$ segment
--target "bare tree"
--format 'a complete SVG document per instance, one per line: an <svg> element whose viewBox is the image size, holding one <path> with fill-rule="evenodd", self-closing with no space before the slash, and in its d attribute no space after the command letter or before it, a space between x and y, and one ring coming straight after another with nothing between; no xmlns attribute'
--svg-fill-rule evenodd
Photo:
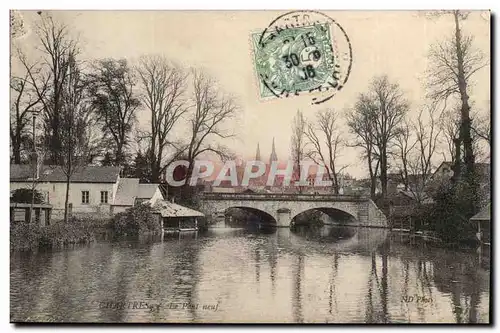
<svg viewBox="0 0 500 333"><path fill-rule="evenodd" d="M487 143L490 148L491 146L491 124L490 113L488 112L487 114L482 116L476 115L473 119L472 130L475 135L486 143Z"/></svg>
<svg viewBox="0 0 500 333"><path fill-rule="evenodd" d="M396 148L396 152L394 154L397 160L400 164L400 170L401 178L405 187L405 191L409 189L409 158L412 151L417 143L417 141L412 138L412 133L410 121L406 117L402 123L400 128L397 131L394 142L394 147Z"/></svg>
<svg viewBox="0 0 500 333"><path fill-rule="evenodd" d="M142 86L142 100L144 105L148 108L151 113L151 126L145 137L148 141L149 165L152 181L157 182L162 172L168 165L168 163L164 163L165 151L168 145L173 146L168 137L170 132L179 119L187 110L185 96L187 74L180 68L168 62L166 58L158 56L146 56L140 59L140 63L137 70ZM179 154L181 149L176 149Z"/></svg>
<svg viewBox="0 0 500 333"><path fill-rule="evenodd" d="M402 91L397 83L391 83L386 75L378 76L373 78L367 93L361 93L355 106L362 108L361 112L370 114L370 119L373 120L374 144L377 148L379 154L380 168L380 178L383 198L387 196L387 172L389 167L388 162L388 155L389 149L396 136L409 107L407 100L405 99Z"/></svg>
<svg viewBox="0 0 500 333"><path fill-rule="evenodd" d="M338 177L342 170L348 166L346 165L339 168L338 161L339 154L345 143L342 138L342 135L337 126L337 115L334 110L322 110L317 115L316 122L307 124L306 136L312 148L306 153L307 157L314 161L317 165L321 165L325 166L328 178L332 181L333 190L335 194L339 194L340 187ZM327 149L322 149L324 145Z"/></svg>
<svg viewBox="0 0 500 333"><path fill-rule="evenodd" d="M136 80L133 73L126 60L103 59L98 61L89 77L89 82L91 93L93 97L93 105L101 123L104 134L110 138L114 146L115 165L122 165L125 161L125 151L129 143L129 137L135 120L136 111L140 105L139 99L135 93L135 88Z"/></svg>
<svg viewBox="0 0 500 333"><path fill-rule="evenodd" d="M420 110L417 120L414 126L416 129L415 133L416 139L416 145L413 157L408 160L408 166L413 175L413 179L409 187L413 193L418 203L422 203L425 198L425 189L430 178L433 165L433 160L442 130L438 124L439 118L437 103L431 103Z"/></svg>
<svg viewBox="0 0 500 333"><path fill-rule="evenodd" d="M28 133L30 121L30 113L41 111L37 107L40 103L40 98L33 90L28 80L28 72L22 77L11 77L10 87L12 92L11 97L13 100L11 104L10 117L10 135L13 159L13 163L17 164L21 163L21 155L22 151L27 149L27 145L29 144L31 137ZM43 90L42 95L46 94Z"/></svg>
<svg viewBox="0 0 500 333"><path fill-rule="evenodd" d="M60 136L61 130L61 112L65 81L67 78L70 59L75 57L79 52L77 40L71 37L67 26L66 25L55 22L51 16L43 16L41 22L36 26L35 30L40 46L39 50L43 53L41 62L31 63L24 57L20 58L22 64L28 75L29 82L41 103L43 107L44 137L48 148L50 162L53 164L61 164L61 140Z"/></svg>
<svg viewBox="0 0 500 333"><path fill-rule="evenodd" d="M453 108L448 108L441 113L440 118L440 127L442 131L442 141L446 146L446 150L444 154L445 161L449 157L452 164L455 164L456 146L456 142L458 139L460 124L460 113Z"/></svg>
<svg viewBox="0 0 500 333"><path fill-rule="evenodd" d="M376 115L376 111L370 103L364 98L360 98L353 109L349 110L347 114L347 124L351 133L355 135L354 143L349 145L351 147L357 147L362 148L362 158L367 161L370 179L370 194L371 198L375 198L377 179L379 168L379 156L377 149L375 136L376 136L374 123Z"/></svg>
<svg viewBox="0 0 500 333"><path fill-rule="evenodd" d="M64 223L68 222L69 189L70 191L71 178L76 171L88 164L88 159L92 152L96 147L96 142L92 140L91 128L95 123L91 102L87 95L87 87L80 67L75 58L70 56L67 77L64 81L62 98L61 99L61 108L60 137L62 150L60 167L62 171L66 176L66 188L64 218Z"/></svg>
<svg viewBox="0 0 500 333"><path fill-rule="evenodd" d="M306 122L302 113L300 110L298 110L293 120L292 125L291 150L291 155L294 165L295 172L294 173L299 181L302 173L300 162L305 159L306 137ZM299 193L302 193L302 188L303 187L299 186Z"/></svg>
<svg viewBox="0 0 500 333"><path fill-rule="evenodd" d="M202 71L198 70L192 70L193 90L193 105L188 113L189 130L190 130L188 141L185 151L187 159L190 164L187 173L187 179L189 179L192 173L194 160L201 154L208 152L213 153L224 159L232 156L228 148L221 144L213 141L218 140L232 138L234 135L229 128L225 128L225 122L229 120L234 119L238 111L238 107L233 97L222 93L217 87L215 80Z"/></svg>
<svg viewBox="0 0 500 333"><path fill-rule="evenodd" d="M460 124L459 137L455 141L455 145L464 145L464 155L466 178L472 182L473 181L474 165L475 160L471 132L471 124L469 95L471 86L471 77L479 70L487 65L483 55L479 50L474 49L473 44L473 37L464 34L459 21L467 19L469 14L458 10L454 10L442 13L452 14L455 25L455 30L452 37L432 45L429 55L431 66L429 73L429 77L428 86L430 99L447 101L451 97L458 97L460 101ZM454 175L454 179L459 179L461 171L460 163L461 157L455 158ZM456 146L455 151L460 153L460 149Z"/></svg>

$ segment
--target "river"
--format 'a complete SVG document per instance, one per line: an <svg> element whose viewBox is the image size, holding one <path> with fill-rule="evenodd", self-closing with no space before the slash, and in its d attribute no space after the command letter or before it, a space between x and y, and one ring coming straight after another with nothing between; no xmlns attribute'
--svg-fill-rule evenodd
<svg viewBox="0 0 500 333"><path fill-rule="evenodd" d="M31 253L10 253L10 299L11 321L88 322L197 322L234 323L246 322L329 323L489 323L490 281L489 259L473 250L463 251L440 248L382 229L337 227L325 226L321 228L297 230L279 229L264 233L250 230L221 227L198 233L184 234L180 236L146 237L136 240L113 242L102 240L86 246L76 246L69 249Z"/></svg>

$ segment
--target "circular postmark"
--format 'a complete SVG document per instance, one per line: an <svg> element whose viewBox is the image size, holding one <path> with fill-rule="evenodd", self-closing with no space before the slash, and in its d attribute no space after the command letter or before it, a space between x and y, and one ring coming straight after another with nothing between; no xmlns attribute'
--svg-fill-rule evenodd
<svg viewBox="0 0 500 333"><path fill-rule="evenodd" d="M274 19L264 31L252 34L252 42L254 50L254 63L259 82L260 94L261 98L274 97L280 98L304 94L313 94L312 104L320 104L332 98L336 92L341 90L348 80L352 65L352 48L348 37L341 25L327 15L316 11L306 10L299 10L286 13Z"/></svg>

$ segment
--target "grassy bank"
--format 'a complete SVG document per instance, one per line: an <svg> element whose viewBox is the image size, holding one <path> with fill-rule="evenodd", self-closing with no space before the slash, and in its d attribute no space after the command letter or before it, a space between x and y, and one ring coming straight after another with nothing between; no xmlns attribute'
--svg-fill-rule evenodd
<svg viewBox="0 0 500 333"><path fill-rule="evenodd" d="M98 235L104 231L109 230L115 237L128 236L135 236L150 233L159 233L161 230L158 220L154 218L151 208L147 205L141 205L128 209L124 212L116 215L108 220L97 219L91 215L83 217L71 217L66 224L61 221L54 221L50 226L41 226L35 223L23 223L23 222L11 224L10 231L10 247L12 251L19 251L32 250L40 248L60 248L67 245L80 244L86 244L95 241Z"/></svg>
<svg viewBox="0 0 500 333"><path fill-rule="evenodd" d="M11 250L31 250L39 248L58 248L72 244L84 244L92 242L96 240L95 231L102 227L102 222L97 221L87 218L70 218L67 224L60 221L54 221L54 223L48 226L41 226L34 223L20 223L12 224L10 228L10 246Z"/></svg>

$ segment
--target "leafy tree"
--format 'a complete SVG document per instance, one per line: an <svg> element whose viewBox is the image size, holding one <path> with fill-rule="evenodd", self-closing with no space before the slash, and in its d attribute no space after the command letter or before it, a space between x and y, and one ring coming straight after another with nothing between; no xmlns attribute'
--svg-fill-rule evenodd
<svg viewBox="0 0 500 333"><path fill-rule="evenodd" d="M134 235L138 235L145 232L161 232L161 227L158 221L154 218L151 207L147 204L140 204L128 209L124 212L115 215L111 224L111 226L116 236Z"/></svg>
<svg viewBox="0 0 500 333"><path fill-rule="evenodd" d="M114 149L113 153L116 165L122 165L126 158L125 151L128 146L130 135L136 116L136 111L140 105L140 101L136 95L135 90L136 79L126 60L103 59L97 62L88 78L88 83L93 106L96 112L103 131L106 137L111 139Z"/></svg>
<svg viewBox="0 0 500 333"><path fill-rule="evenodd" d="M31 204L33 199L35 204L40 204L44 202L44 199L42 193L36 190L34 190L26 188L20 188L22 189L17 189L12 192L11 198L10 202L21 203L29 203Z"/></svg>

